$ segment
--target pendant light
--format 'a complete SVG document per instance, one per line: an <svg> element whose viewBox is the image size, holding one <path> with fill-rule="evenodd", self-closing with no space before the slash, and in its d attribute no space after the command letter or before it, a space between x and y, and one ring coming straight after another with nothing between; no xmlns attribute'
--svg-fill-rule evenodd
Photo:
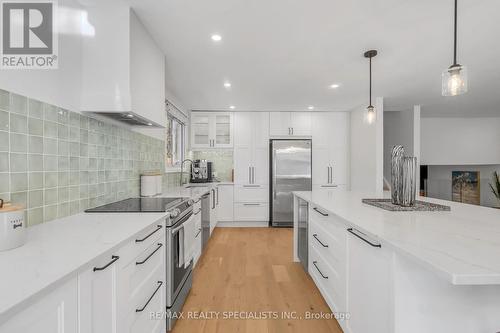
<svg viewBox="0 0 500 333"><path fill-rule="evenodd" d="M462 94L467 92L467 71L466 67L457 63L457 0L455 0L454 15L454 53L453 64L447 69L442 73L442 96L454 96Z"/></svg>
<svg viewBox="0 0 500 333"><path fill-rule="evenodd" d="M372 104L372 58L376 56L377 54L377 50L369 50L364 53L364 58L369 58L369 105L366 109L367 111L367 115L366 120L367 118L368 123L373 123L376 117L376 112L375 108Z"/></svg>

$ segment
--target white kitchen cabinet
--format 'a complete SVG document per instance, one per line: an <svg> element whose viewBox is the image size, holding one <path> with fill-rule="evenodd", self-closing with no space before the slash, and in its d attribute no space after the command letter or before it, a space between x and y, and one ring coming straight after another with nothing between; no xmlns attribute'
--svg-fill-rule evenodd
<svg viewBox="0 0 500 333"><path fill-rule="evenodd" d="M348 176L348 115L344 112L316 112L312 114L312 165L313 169L312 178L313 186L318 185L324 187L335 187L339 185L346 185Z"/></svg>
<svg viewBox="0 0 500 333"><path fill-rule="evenodd" d="M191 148L194 149L233 148L233 114L229 112L191 112Z"/></svg>
<svg viewBox="0 0 500 333"><path fill-rule="evenodd" d="M15 315L2 325L0 327L0 333L30 333L55 332L74 333L83 332L78 330L78 304L77 281L76 276L66 282L45 296Z"/></svg>
<svg viewBox="0 0 500 333"><path fill-rule="evenodd" d="M378 241L366 235L355 229L351 230L359 236L358 237L348 232L348 274L349 278L348 289L348 310L352 317L346 322L350 333L362 333L366 332L381 333L388 333L393 332L393 313L394 313L392 301L392 253L383 247L377 247Z"/></svg>
<svg viewBox="0 0 500 333"><path fill-rule="evenodd" d="M269 198L269 192L268 188L269 180L269 113L265 112L237 112L234 116L235 131L234 162L234 221L241 222L247 222L252 221L265 222L269 220L268 206Z"/></svg>
<svg viewBox="0 0 500 333"><path fill-rule="evenodd" d="M291 136L295 136L302 137L311 135L311 113L307 112L270 112L270 136L275 136L280 137L284 136L288 137Z"/></svg>
<svg viewBox="0 0 500 333"><path fill-rule="evenodd" d="M123 311L121 307L126 300L126 296L121 284L124 276L117 264L121 257L117 255L103 257L94 262L93 266L78 276L78 283L80 299L80 332L105 333L117 333L121 332L119 318Z"/></svg>
<svg viewBox="0 0 500 333"><path fill-rule="evenodd" d="M237 112L234 116L235 139L234 150L234 180L235 184L246 184L263 185L269 183L269 113L265 112Z"/></svg>
<svg viewBox="0 0 500 333"><path fill-rule="evenodd" d="M234 210L233 203L233 192L234 186L231 184L223 185L219 184L217 187L217 217L219 222L225 222L234 220L234 216L233 211Z"/></svg>

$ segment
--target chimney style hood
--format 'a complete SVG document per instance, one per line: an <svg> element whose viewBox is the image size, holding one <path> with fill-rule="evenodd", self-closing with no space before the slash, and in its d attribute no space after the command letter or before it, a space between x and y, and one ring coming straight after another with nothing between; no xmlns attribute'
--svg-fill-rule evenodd
<svg viewBox="0 0 500 333"><path fill-rule="evenodd" d="M116 0L103 1L99 0L89 0L94 1L92 5L87 7L89 23L93 26L96 34L83 40L81 111L91 113L133 126L160 127L165 127L167 121L165 107L165 60L163 51L157 46L154 40L131 8L122 1Z"/></svg>

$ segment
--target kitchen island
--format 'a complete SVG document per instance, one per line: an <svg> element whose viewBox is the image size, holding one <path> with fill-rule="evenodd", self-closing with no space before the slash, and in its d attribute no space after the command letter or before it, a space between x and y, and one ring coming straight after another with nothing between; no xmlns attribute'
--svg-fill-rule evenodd
<svg viewBox="0 0 500 333"><path fill-rule="evenodd" d="M298 234L299 205L306 201L308 205L307 237L308 261L307 269L333 311L347 313L350 318L341 322L344 331L353 333L364 332L499 332L500 326L500 212L494 209L420 197L420 200L451 206L450 212L391 212L361 203L362 198L378 198L372 193L367 193L330 190L304 192L294 192L294 260L299 261L297 246Z"/></svg>

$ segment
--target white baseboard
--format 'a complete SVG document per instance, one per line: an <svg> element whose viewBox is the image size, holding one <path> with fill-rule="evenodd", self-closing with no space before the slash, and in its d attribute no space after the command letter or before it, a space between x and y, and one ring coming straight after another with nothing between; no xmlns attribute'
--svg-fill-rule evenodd
<svg viewBox="0 0 500 333"><path fill-rule="evenodd" d="M258 222L252 221L219 221L216 226L217 227L269 227L269 222L267 221Z"/></svg>

